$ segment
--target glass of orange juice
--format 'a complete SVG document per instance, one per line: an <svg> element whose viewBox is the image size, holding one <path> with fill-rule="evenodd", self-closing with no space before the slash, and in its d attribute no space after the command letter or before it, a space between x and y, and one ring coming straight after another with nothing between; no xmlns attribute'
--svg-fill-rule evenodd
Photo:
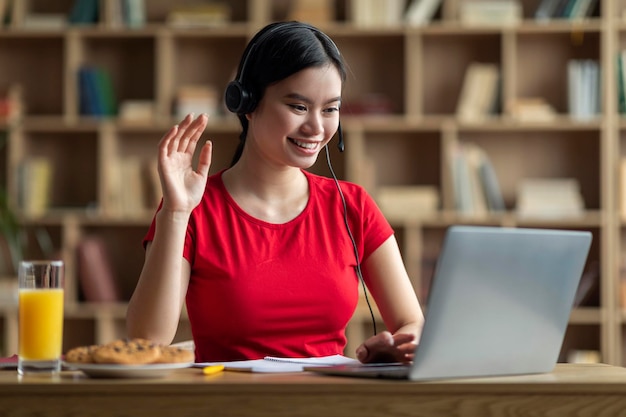
<svg viewBox="0 0 626 417"><path fill-rule="evenodd" d="M56 260L44 261L21 261L19 268L18 333L18 373L22 375L29 373L54 373L60 371L63 333L64 285L64 265L62 261Z"/></svg>

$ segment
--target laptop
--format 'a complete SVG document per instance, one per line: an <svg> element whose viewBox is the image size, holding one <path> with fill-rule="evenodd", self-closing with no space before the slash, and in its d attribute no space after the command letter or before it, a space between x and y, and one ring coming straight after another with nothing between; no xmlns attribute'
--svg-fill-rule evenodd
<svg viewBox="0 0 626 417"><path fill-rule="evenodd" d="M552 371L558 359L574 300L592 240L591 233L584 231L489 227L485 226L451 226L447 230L429 295L423 331L411 364L365 364L324 367L305 367L307 371L333 375L406 379L415 381L440 379L544 373Z"/></svg>

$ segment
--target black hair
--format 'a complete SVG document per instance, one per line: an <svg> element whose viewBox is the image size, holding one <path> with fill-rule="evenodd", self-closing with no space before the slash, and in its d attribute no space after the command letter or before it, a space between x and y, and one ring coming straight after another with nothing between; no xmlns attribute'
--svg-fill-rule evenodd
<svg viewBox="0 0 626 417"><path fill-rule="evenodd" d="M254 100L256 106L262 98L267 87L288 77L304 69L312 67L319 67L330 64L334 65L339 73L343 84L346 79L346 67L342 57L335 43L325 34L311 25L295 22L277 22L269 24L262 29L251 39L243 53L236 78L250 93ZM231 162L232 167L239 159L243 151L248 130L248 120L245 114L237 114L242 127L239 144Z"/></svg>

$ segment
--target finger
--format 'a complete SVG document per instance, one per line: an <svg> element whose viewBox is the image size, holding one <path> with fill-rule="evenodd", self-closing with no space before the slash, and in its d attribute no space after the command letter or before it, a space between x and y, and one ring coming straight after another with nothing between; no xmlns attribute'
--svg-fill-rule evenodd
<svg viewBox="0 0 626 417"><path fill-rule="evenodd" d="M202 114L196 119L192 123L183 137L182 137L178 147L178 151L193 154L197 145L198 141L204 132L206 128L208 120L208 115Z"/></svg>
<svg viewBox="0 0 626 417"><path fill-rule="evenodd" d="M190 113L184 118L178 126L178 131L176 135L170 140L168 147L168 151L171 153L177 150L181 139L185 134L189 127L193 121L193 113Z"/></svg>
<svg viewBox="0 0 626 417"><path fill-rule="evenodd" d="M417 346L417 343L415 342L408 342L410 343L406 343L396 346L397 349L403 351L411 352L415 350Z"/></svg>
<svg viewBox="0 0 626 417"><path fill-rule="evenodd" d="M355 351L357 359L362 363L366 363L369 356L369 350L365 344L361 344Z"/></svg>
<svg viewBox="0 0 626 417"><path fill-rule="evenodd" d="M395 334L391 337L393 337L394 345L398 346L403 344L412 342L416 339L414 334L406 333L398 333L400 334Z"/></svg>
<svg viewBox="0 0 626 417"><path fill-rule="evenodd" d="M159 144L159 157L164 157L168 155L169 151L169 146L172 140L178 135L179 125L175 125L170 128L162 138Z"/></svg>
<svg viewBox="0 0 626 417"><path fill-rule="evenodd" d="M198 164L197 169L198 174L202 175L204 178L208 177L209 170L212 158L212 143L209 139L203 146L200 152Z"/></svg>

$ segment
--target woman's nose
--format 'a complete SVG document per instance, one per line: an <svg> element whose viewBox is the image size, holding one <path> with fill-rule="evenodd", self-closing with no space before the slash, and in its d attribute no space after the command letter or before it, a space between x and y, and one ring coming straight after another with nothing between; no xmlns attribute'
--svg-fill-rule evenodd
<svg viewBox="0 0 626 417"><path fill-rule="evenodd" d="M309 113L303 125L302 129L307 135L314 136L320 135L324 130L322 116L313 113Z"/></svg>

